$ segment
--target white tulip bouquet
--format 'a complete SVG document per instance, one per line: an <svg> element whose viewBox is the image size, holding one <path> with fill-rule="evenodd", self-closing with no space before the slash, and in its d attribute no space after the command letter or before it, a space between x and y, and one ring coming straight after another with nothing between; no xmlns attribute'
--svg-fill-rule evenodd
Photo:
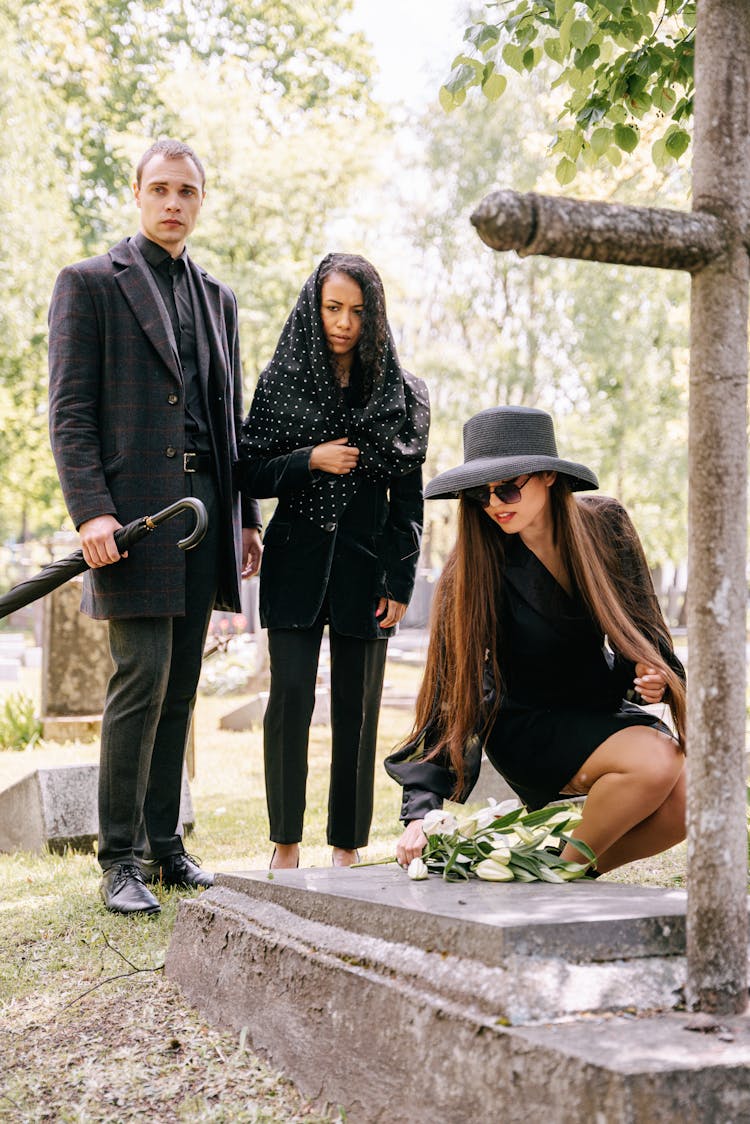
<svg viewBox="0 0 750 1124"><path fill-rule="evenodd" d="M530 812L519 806L504 812L502 806L490 801L488 806L460 821L450 812L435 810L426 815L423 827L428 842L421 857L413 859L408 868L409 877L415 880L425 879L431 874L440 874L446 881L464 881L473 876L486 881L511 882L545 881L551 883L563 883L583 877L595 861L595 853L582 840L575 840L575 847L589 860L584 862L563 861L559 853L582 817L575 805L554 805Z"/></svg>

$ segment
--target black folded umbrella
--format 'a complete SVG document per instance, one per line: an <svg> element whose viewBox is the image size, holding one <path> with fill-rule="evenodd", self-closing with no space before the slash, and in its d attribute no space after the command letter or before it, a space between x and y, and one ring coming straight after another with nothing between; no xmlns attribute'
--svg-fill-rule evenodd
<svg viewBox="0 0 750 1124"><path fill-rule="evenodd" d="M80 549L71 554L46 566L37 574L14 587L0 598L0 619L45 595L87 569L82 550ZM195 516L195 524L190 534L177 542L180 549L189 550L197 546L204 536L208 525L207 511L201 500L191 497L184 497L154 515L141 517L116 531L114 536L116 545L121 555L161 524L183 511L192 511Z"/></svg>

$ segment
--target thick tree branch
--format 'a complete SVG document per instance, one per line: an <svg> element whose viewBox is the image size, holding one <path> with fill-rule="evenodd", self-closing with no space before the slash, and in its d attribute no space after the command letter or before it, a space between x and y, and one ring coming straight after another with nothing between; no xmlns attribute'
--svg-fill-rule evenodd
<svg viewBox="0 0 750 1124"><path fill-rule="evenodd" d="M694 274L727 251L728 241L721 219L707 212L692 212L586 201L499 189L485 197L470 218L482 240L494 250L515 250L520 256L539 255L622 264L685 270Z"/></svg>

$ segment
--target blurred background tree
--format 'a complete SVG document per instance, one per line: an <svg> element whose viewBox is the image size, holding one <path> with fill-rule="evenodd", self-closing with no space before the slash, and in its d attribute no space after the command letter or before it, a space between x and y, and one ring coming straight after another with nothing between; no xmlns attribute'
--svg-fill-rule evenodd
<svg viewBox="0 0 750 1124"><path fill-rule="evenodd" d="M0 539L18 540L67 526L46 434L46 311L55 275L64 264L104 249L136 228L130 185L137 156L158 135L175 135L195 145L208 170L207 201L191 245L197 259L235 288L240 304L242 347L248 399L304 279L329 249L348 249L371 258L384 276L390 317L403 362L429 382L434 412L427 476L461 460L461 425L472 412L500 401L542 406L556 415L561 447L598 470L604 490L619 495L634 513L652 561L678 564L685 554L687 339L687 282L670 274L494 254L479 242L468 221L474 206L494 187L557 192L559 159L544 156L549 120L564 110L565 92L550 89L549 51L495 102L471 97L450 116L438 107L438 75L446 72L454 47L435 60L434 102L426 112L375 95L376 61L364 34L351 30L351 0L0 0L0 113L6 213L0 253L0 473ZM591 197L686 206L686 174L674 159L656 166L643 144L627 160L601 165L576 157L576 192ZM451 541L454 504L430 503L423 563L436 569ZM495 42L494 72L512 79L515 56ZM477 27L476 13L467 7L466 24Z"/></svg>

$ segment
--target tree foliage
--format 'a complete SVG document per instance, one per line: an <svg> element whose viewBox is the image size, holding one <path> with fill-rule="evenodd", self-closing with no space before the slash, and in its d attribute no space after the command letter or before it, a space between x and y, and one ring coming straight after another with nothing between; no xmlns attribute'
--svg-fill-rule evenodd
<svg viewBox="0 0 750 1124"><path fill-rule="evenodd" d="M657 167L666 168L684 155L690 144L689 124L693 113L693 73L696 0L522 0L516 3L495 3L496 19L473 22L464 32L465 49L454 60L451 74L440 90L440 102L448 112L464 102L468 90L477 87L491 103L501 97L507 88L509 74L527 75L540 66L555 76L551 85L564 91L564 106L550 150L558 156L556 175L561 187L571 183L579 169L604 161L615 166L636 149L644 135L652 139L651 156Z"/></svg>
<svg viewBox="0 0 750 1124"><path fill-rule="evenodd" d="M407 353L416 357L416 371L428 379L434 412L427 468L428 477L461 461L461 422L480 409L502 403L542 407L554 415L560 448L597 471L604 492L621 498L635 518L652 562L679 563L686 551L686 441L688 281L681 275L648 270L493 252L467 233L469 214L483 196L499 185L512 184L520 190L544 190L548 173L538 135L548 100L538 75L531 75L524 88L508 89L503 114L479 100L469 101L459 115L424 118L425 154L432 190L423 211L414 213L410 236L424 258L419 272L425 292L409 293L427 312L409 329ZM433 541L437 557L452 538L452 527L442 528L442 520L452 518L452 505L427 504L428 548ZM622 176L622 184L608 183L621 199L633 198L638 188ZM598 173L585 172L587 192L600 189Z"/></svg>
<svg viewBox="0 0 750 1124"><path fill-rule="evenodd" d="M0 127L0 166L6 191L0 277L0 471L6 486L0 496L0 537L23 538L58 528L65 516L47 434L47 309L56 273L66 264L104 249L137 228L137 215L130 190L135 162L151 140L166 133L194 144L208 170L208 199L194 241L197 259L236 288L240 299L243 349L250 389L258 368L266 362L298 285L326 249L326 224L335 209L345 207L351 190L367 163L366 142L377 121L368 93L373 59L361 35L346 35L340 24L348 0L0 0ZM365 146L342 160L342 135L355 135Z"/></svg>
<svg viewBox="0 0 750 1124"><path fill-rule="evenodd" d="M227 60L234 60L256 112L268 114L269 126L312 109L325 108L333 118L357 119L367 112L371 60L361 35L345 35L339 28L347 0L194 0L0 0L0 7L14 23L16 46L41 89L48 91L54 149L68 182L73 212L78 222L86 252L96 251L107 228L107 216L132 174L125 138L134 133L139 136L180 135L183 110L191 106L198 91L196 68L205 76ZM174 74L182 77L180 97L165 97L165 88Z"/></svg>

